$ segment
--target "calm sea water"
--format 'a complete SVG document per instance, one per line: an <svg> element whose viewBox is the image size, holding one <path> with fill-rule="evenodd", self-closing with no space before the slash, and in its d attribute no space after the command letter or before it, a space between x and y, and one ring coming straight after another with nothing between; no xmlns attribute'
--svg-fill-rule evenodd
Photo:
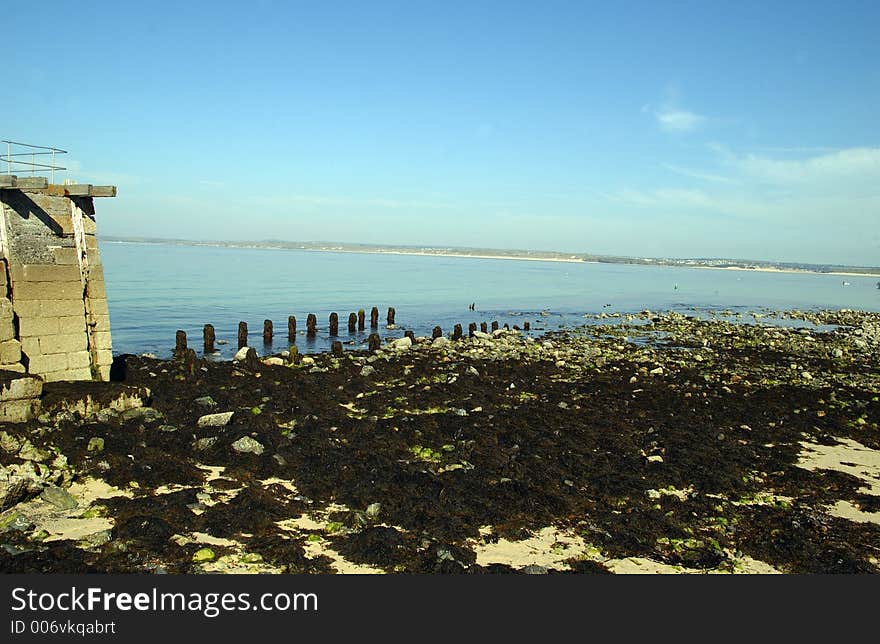
<svg viewBox="0 0 880 644"><path fill-rule="evenodd" d="M603 312L636 312L642 309L692 311L729 309L736 311L837 308L880 311L880 290L875 277L733 271L609 264L546 262L285 250L223 248L111 242L102 242L101 249L110 309L114 354L151 352L163 357L170 355L178 328L187 331L190 346L201 351L203 324L213 323L218 338L230 342L219 347L222 357L230 358L237 348L238 321L248 322L251 344L262 354L287 349L287 316L296 315L299 332L304 331L307 313L316 313L320 332L313 341L299 333L296 344L302 354L328 349L327 320L332 311L340 317L340 340L358 345L366 342L366 334L347 334L348 313L379 307L381 335L401 336L407 328L426 336L437 323L448 333L455 323L488 322L519 324L528 319L534 328L549 330L583 323L583 314ZM275 329L274 347L262 344L263 320L272 319ZM385 319L388 306L396 307L398 330L385 332Z"/></svg>

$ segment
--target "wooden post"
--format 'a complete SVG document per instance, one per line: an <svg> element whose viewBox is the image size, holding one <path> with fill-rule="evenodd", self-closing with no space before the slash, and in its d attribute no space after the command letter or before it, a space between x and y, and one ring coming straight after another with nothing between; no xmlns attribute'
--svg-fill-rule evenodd
<svg viewBox="0 0 880 644"><path fill-rule="evenodd" d="M525 321L523 324L523 330L525 331L529 331L530 329L530 323L529 321Z"/></svg>
<svg viewBox="0 0 880 644"><path fill-rule="evenodd" d="M435 339L442 336L442 330L440 326L438 325L433 328L432 333L432 339Z"/></svg>
<svg viewBox="0 0 880 644"><path fill-rule="evenodd" d="M348 323L348 329L349 333L354 333L356 330L357 319L357 315L353 312L349 314Z"/></svg>
<svg viewBox="0 0 880 644"><path fill-rule="evenodd" d="M183 349L182 356L184 363L184 370L187 376L191 376L195 375L197 366L197 357L194 349Z"/></svg>
<svg viewBox="0 0 880 644"><path fill-rule="evenodd" d="M493 332L499 329L499 324L497 321L493 321L491 324L491 329Z"/></svg>
<svg viewBox="0 0 880 644"><path fill-rule="evenodd" d="M390 327L395 324L395 318L396 312L394 307L389 307L387 315L387 323Z"/></svg>
<svg viewBox="0 0 880 644"><path fill-rule="evenodd" d="M455 324L454 327L452 336L452 340L457 340L461 339L462 335L462 328L461 324Z"/></svg>
<svg viewBox="0 0 880 644"><path fill-rule="evenodd" d="M187 348L187 339L185 331L181 330L177 330L176 335L176 344L174 352L175 356L182 356Z"/></svg>
<svg viewBox="0 0 880 644"><path fill-rule="evenodd" d="M240 320L238 330L238 347L239 349L247 345L248 328L246 322Z"/></svg>
<svg viewBox="0 0 880 644"><path fill-rule="evenodd" d="M254 372L259 371L261 364L255 349L251 346L246 353L244 364L247 369Z"/></svg>
<svg viewBox="0 0 880 644"><path fill-rule="evenodd" d="M381 346L381 341L380 336L376 333L371 333L368 339L368 346L370 351L373 352L379 350Z"/></svg>
<svg viewBox="0 0 880 644"><path fill-rule="evenodd" d="M362 332L365 328L365 312L363 309L359 309L357 316L358 316L358 330Z"/></svg>
<svg viewBox="0 0 880 644"><path fill-rule="evenodd" d="M315 314L309 313L307 317L307 336L312 337L316 336L317 328L317 320Z"/></svg>
<svg viewBox="0 0 880 644"><path fill-rule="evenodd" d="M215 349L214 347L215 339L215 330L212 324L206 324L203 329L204 349L204 353L207 354L214 353Z"/></svg>
<svg viewBox="0 0 880 644"><path fill-rule="evenodd" d="M329 332L330 336L338 336L338 315L336 312L332 312L329 317Z"/></svg>
<svg viewBox="0 0 880 644"><path fill-rule="evenodd" d="M289 316L288 321L288 339L295 339L296 334L296 330L297 324L295 316Z"/></svg>
<svg viewBox="0 0 880 644"><path fill-rule="evenodd" d="M473 323L470 323L468 329L469 333L469 337L473 338L477 329L477 325L475 322L471 322Z"/></svg>
<svg viewBox="0 0 880 644"><path fill-rule="evenodd" d="M413 331L411 330L406 330L404 336L409 338L414 345L416 343L416 339Z"/></svg>
<svg viewBox="0 0 880 644"><path fill-rule="evenodd" d="M484 333L488 333L488 326L486 322L481 322L480 327L481 332Z"/></svg>
<svg viewBox="0 0 880 644"><path fill-rule="evenodd" d="M273 337L273 324L271 320L268 319L264 320L263 335L263 340L264 344L271 344Z"/></svg>
<svg viewBox="0 0 880 644"><path fill-rule="evenodd" d="M289 354L288 359L289 363L294 364L299 364L300 360L300 355L299 357L298 349L296 345L291 345L289 348Z"/></svg>
<svg viewBox="0 0 880 644"><path fill-rule="evenodd" d="M371 328L378 328L378 322L379 312L377 307L372 307L370 315L370 324Z"/></svg>
<svg viewBox="0 0 880 644"><path fill-rule="evenodd" d="M339 357L343 357L343 346L341 341L333 341L331 345L331 351L334 356Z"/></svg>

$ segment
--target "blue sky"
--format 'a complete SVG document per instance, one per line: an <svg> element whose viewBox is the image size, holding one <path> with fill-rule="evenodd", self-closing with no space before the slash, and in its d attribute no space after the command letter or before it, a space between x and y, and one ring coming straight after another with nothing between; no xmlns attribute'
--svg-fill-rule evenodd
<svg viewBox="0 0 880 644"><path fill-rule="evenodd" d="M880 265L880 3L873 2L383 2L27 3L4 11L5 74L0 105L3 138L67 148L68 176L78 181L117 184L119 197L98 202L99 230L102 234L207 239L269 239L539 249L641 256L706 256Z"/></svg>

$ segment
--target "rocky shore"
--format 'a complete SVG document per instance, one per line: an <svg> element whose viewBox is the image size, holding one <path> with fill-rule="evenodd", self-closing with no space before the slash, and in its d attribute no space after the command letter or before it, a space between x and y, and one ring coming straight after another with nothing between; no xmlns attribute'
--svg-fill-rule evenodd
<svg viewBox="0 0 880 644"><path fill-rule="evenodd" d="M880 573L880 314L850 311L782 312L745 324L726 314L705 319L645 311L535 338L504 330L451 341L448 337L389 340L378 350L226 362L121 356L113 367L119 383L43 383L36 417L24 422L0 422L0 568L5 572L538 573L561 572Z"/></svg>

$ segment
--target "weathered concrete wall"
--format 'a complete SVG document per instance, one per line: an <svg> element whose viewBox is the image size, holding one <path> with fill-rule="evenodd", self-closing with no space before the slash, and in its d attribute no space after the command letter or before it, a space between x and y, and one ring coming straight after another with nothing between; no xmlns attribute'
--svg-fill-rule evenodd
<svg viewBox="0 0 880 644"><path fill-rule="evenodd" d="M92 196L67 196L64 186L49 186L0 190L0 242L3 258L0 292L0 369L24 371L40 376L47 381L64 380L108 379L112 358L109 314L104 285L103 269L97 244L94 206Z"/></svg>

